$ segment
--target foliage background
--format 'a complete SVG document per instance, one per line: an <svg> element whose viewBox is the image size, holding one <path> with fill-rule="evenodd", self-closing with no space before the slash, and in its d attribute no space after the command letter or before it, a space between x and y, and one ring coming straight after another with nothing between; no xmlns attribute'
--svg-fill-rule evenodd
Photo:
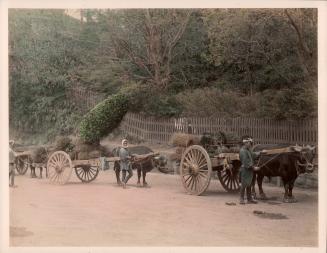
<svg viewBox="0 0 327 253"><path fill-rule="evenodd" d="M167 9L109 10L103 9L91 10L77 10L81 18L77 19L70 16L63 10L37 10L9 9L9 73L10 95L10 135L24 140L28 136L33 142L53 140L57 135L67 135L78 132L78 127L86 112L79 109L84 102L83 98L73 99L69 90L83 88L100 94L106 97L121 93L125 94L129 101L128 110L145 114L162 117L203 115L208 116L235 117L240 116L271 118L278 120L293 120L317 117L317 9Z"/></svg>

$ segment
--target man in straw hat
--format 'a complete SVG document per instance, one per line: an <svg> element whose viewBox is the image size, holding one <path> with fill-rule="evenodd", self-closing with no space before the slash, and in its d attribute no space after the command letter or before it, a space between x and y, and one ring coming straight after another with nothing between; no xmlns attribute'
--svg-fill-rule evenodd
<svg viewBox="0 0 327 253"><path fill-rule="evenodd" d="M253 143L253 139L249 137L243 137L242 141L243 145L240 151L239 155L241 163L242 163L240 171L241 186L240 193L240 204L245 204L244 198L245 192L246 190L247 198L247 203L250 204L257 204L257 201L253 200L252 196L251 195L251 185L253 177L253 171L255 171L259 170L259 167L255 167L254 165L254 161L259 154L261 153L253 152L251 149Z"/></svg>
<svg viewBox="0 0 327 253"><path fill-rule="evenodd" d="M15 171L15 160L16 154L13 150L14 141L12 140L10 140L9 143L9 185L10 187L14 187Z"/></svg>
<svg viewBox="0 0 327 253"><path fill-rule="evenodd" d="M122 184L123 188L126 188L126 185L128 181L133 175L132 167L130 163L131 156L129 151L128 150L128 143L127 139L123 139L122 141L122 145L119 151L120 163L120 168L122 172ZM126 172L128 172L129 173L127 177L126 176Z"/></svg>

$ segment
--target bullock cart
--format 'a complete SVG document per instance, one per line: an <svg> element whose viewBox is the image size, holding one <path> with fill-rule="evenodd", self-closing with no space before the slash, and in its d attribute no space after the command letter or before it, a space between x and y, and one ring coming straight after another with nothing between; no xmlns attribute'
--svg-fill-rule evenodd
<svg viewBox="0 0 327 253"><path fill-rule="evenodd" d="M72 173L73 169L74 169L76 175L82 182L87 183L93 181L97 177L100 170L110 163L114 163L120 161L120 158L116 156L112 157L101 157L92 159L84 160L71 160L70 155L63 151L55 151L49 158L47 162L47 168L49 177L49 181L54 184L64 184L68 182ZM158 153L151 153L143 155L133 155L132 162L136 163L141 162L144 160L158 155Z"/></svg>
<svg viewBox="0 0 327 253"><path fill-rule="evenodd" d="M40 171L40 176L42 179L42 172L44 167L46 169L47 160L49 156L53 152L53 147L39 147L37 148L33 147L19 147L14 150L15 152L15 168L19 175L25 175L29 167L30 169L31 167L31 173L32 177L36 177L35 173L35 169L38 168ZM43 153L41 158L34 155L37 153L38 148L40 148L41 148ZM46 170L46 176L48 175Z"/></svg>
<svg viewBox="0 0 327 253"><path fill-rule="evenodd" d="M30 151L16 151L15 164L15 168L18 173L18 174L23 175L26 173L30 165L32 164L31 153Z"/></svg>
<svg viewBox="0 0 327 253"><path fill-rule="evenodd" d="M206 148L200 145L192 145L186 148L183 153L180 162L180 175L183 186L189 194L196 195L201 195L208 187L213 173L217 173L218 179L225 190L229 192L238 192L240 187L239 172L241 165L239 157L239 145L233 144L228 146L231 152L225 152L229 150L225 148L219 149L219 144L216 148L216 154L209 154ZM272 149L263 151L265 155L273 155L277 156L280 154L298 151L298 146L291 146L289 147ZM218 150L225 150L221 152Z"/></svg>
<svg viewBox="0 0 327 253"><path fill-rule="evenodd" d="M213 172L217 173L219 180L226 191L231 192L236 192L240 189L239 176L239 171L241 164L238 153L232 152L231 153L223 152L211 156L204 147L199 145L191 145L185 149L182 155L180 163L180 174L182 183L187 192L193 195L201 195L208 188L211 178Z"/></svg>
<svg viewBox="0 0 327 253"><path fill-rule="evenodd" d="M46 168L46 159L45 160L44 162L37 161L33 159L33 150L25 150L25 151L18 149L19 150L15 150L15 160L14 165L15 163L15 168L19 175L25 175L29 167L30 168L39 168L40 170L40 175L42 178L42 172L43 168ZM46 157L47 158L49 154L49 150L48 149L44 149L45 155L45 159ZM36 177L35 172L35 170L31 171L33 177Z"/></svg>

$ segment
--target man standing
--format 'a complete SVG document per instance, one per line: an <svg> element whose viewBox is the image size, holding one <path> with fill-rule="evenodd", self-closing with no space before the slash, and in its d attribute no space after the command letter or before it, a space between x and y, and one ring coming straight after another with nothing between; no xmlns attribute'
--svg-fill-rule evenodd
<svg viewBox="0 0 327 253"><path fill-rule="evenodd" d="M10 140L9 143L9 185L10 187L14 187L15 169L15 158L16 156L14 151L13 150L14 141L12 140Z"/></svg>
<svg viewBox="0 0 327 253"><path fill-rule="evenodd" d="M122 172L122 184L123 188L126 188L126 185L128 181L133 175L132 167L130 163L131 156L128 150L128 143L126 139L123 139L122 142L122 146L119 151L120 163L120 168ZM126 172L128 172L129 173L127 177L126 176Z"/></svg>
<svg viewBox="0 0 327 253"><path fill-rule="evenodd" d="M252 152L251 148L253 143L252 139L248 137L242 139L243 144L242 148L241 148L239 156L242 164L240 171L241 184L240 195L240 204L245 204L244 198L245 192L246 190L247 198L247 203L250 204L257 204L257 201L253 200L251 194L251 186L253 175L253 171L255 171L259 170L259 167L254 167L254 162L255 158L260 154Z"/></svg>

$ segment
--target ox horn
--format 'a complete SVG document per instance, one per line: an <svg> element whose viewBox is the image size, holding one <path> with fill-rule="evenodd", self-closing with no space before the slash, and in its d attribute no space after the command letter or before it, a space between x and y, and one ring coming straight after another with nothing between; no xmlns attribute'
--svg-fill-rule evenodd
<svg viewBox="0 0 327 253"><path fill-rule="evenodd" d="M301 152L302 151L302 147L297 145L293 146L292 145L291 149L297 152Z"/></svg>
<svg viewBox="0 0 327 253"><path fill-rule="evenodd" d="M307 166L306 164L303 164L298 161L297 160L297 164L302 167Z"/></svg>
<svg viewBox="0 0 327 253"><path fill-rule="evenodd" d="M315 146L307 145L302 149L305 151L310 151L311 152L317 148Z"/></svg>
<svg viewBox="0 0 327 253"><path fill-rule="evenodd" d="M311 151L315 150L316 148L316 146L312 146L308 145L308 147L310 150Z"/></svg>

